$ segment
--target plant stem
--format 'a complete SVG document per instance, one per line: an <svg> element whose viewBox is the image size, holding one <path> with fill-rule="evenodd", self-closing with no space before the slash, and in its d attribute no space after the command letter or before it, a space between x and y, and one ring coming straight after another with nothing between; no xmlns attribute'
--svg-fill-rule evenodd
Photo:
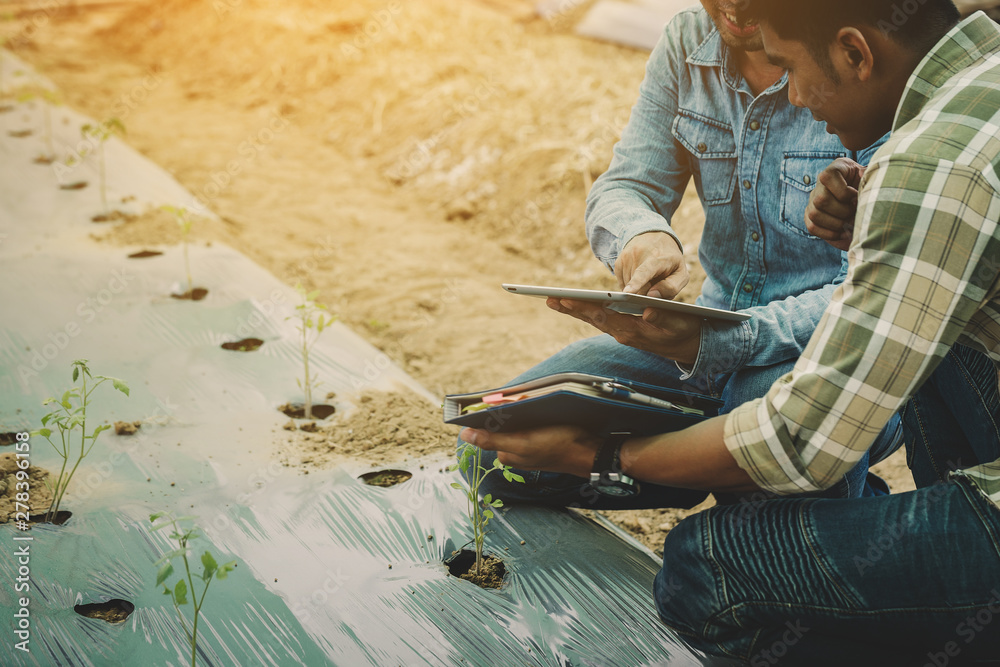
<svg viewBox="0 0 1000 667"><path fill-rule="evenodd" d="M189 294L193 294L193 284L191 275L188 250L189 246L186 233L184 239L183 249L185 264L187 279L189 290L188 289Z"/></svg>
<svg viewBox="0 0 1000 667"><path fill-rule="evenodd" d="M303 348L302 346L304 365L304 395L305 399L304 412L306 419L312 419L312 397L311 393L312 385L309 369L309 351L307 335L308 330L305 324L305 320L303 320L303 325L302 329L303 337Z"/></svg>
<svg viewBox="0 0 1000 667"><path fill-rule="evenodd" d="M102 138L99 143L99 154L100 176L101 191L102 205L106 214L109 213L106 191L105 166L104 141Z"/></svg>
<svg viewBox="0 0 1000 667"><path fill-rule="evenodd" d="M44 108L45 135L45 139L49 157L55 157L55 150L53 142L52 131L51 112L49 103L45 100L41 100Z"/></svg>
<svg viewBox="0 0 1000 667"><path fill-rule="evenodd" d="M196 595L186 553L187 543L185 539L184 546L185 552L182 556L189 585L189 589L194 610L193 625L190 637L192 652L191 663L191 667L195 667L197 651L197 629L199 614L199 606L195 604L195 597Z"/></svg>

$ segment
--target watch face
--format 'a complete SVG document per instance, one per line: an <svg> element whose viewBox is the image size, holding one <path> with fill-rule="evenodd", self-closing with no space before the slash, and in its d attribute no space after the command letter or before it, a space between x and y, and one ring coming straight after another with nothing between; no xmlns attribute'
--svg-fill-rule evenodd
<svg viewBox="0 0 1000 667"><path fill-rule="evenodd" d="M607 483L595 486L596 490L603 495L617 497L626 497L636 494L637 490L634 485L627 485L619 483Z"/></svg>

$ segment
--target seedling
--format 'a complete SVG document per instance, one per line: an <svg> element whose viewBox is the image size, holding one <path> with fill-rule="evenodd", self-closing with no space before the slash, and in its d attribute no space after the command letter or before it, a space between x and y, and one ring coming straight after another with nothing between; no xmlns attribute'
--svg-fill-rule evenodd
<svg viewBox="0 0 1000 667"><path fill-rule="evenodd" d="M61 501L72 478L81 462L92 450L100 433L111 428L108 423L96 426L91 434L87 435L87 410L91 403L91 395L104 383L110 381L117 390L128 396L130 387L120 379L91 374L86 360L77 360L73 362L72 380L75 384L80 379L81 384L65 391L60 399L50 398L45 400L44 405L57 404L57 409L41 418L42 428L31 433L42 436L52 445L63 461L60 471L53 488L53 500L45 516L46 523L52 521L58 513ZM71 469L67 471L76 431L79 431L79 451ZM47 427L51 424L55 426L59 434L59 445L52 441L53 430Z"/></svg>
<svg viewBox="0 0 1000 667"><path fill-rule="evenodd" d="M86 140L93 139L97 141L98 145L100 186L102 206L106 214L110 213L107 202L105 156L104 143L113 135L122 135L126 132L124 124L118 118L109 118L96 125L86 124L81 127L81 135Z"/></svg>
<svg viewBox="0 0 1000 667"><path fill-rule="evenodd" d="M35 160L48 165L55 159L55 150L53 138L51 106L60 104L60 99L58 93L41 87L26 87L18 93L18 102L24 102L36 99L41 100L43 112L43 135L46 147L46 153Z"/></svg>
<svg viewBox="0 0 1000 667"><path fill-rule="evenodd" d="M185 208L166 205L161 207L161 209L173 214L180 228L182 237L183 250L188 287L188 293L193 292L193 284L191 274L189 258L189 238L193 223L189 213Z"/></svg>
<svg viewBox="0 0 1000 667"><path fill-rule="evenodd" d="M154 563L158 568L156 586L163 586L164 595L170 596L191 647L191 667L195 667L197 654L198 623L209 587L213 579L224 580L232 570L236 568L236 560L219 566L210 551L206 550L200 557L204 569L198 577L203 583L203 587L199 593L195 586L195 577L192 573L188 558L189 544L202 537L196 525L185 529L177 524L182 521L191 521L196 517L183 517L175 518L169 512L152 513L149 518L154 531L169 527L173 529L168 537L177 544L177 548L164 555ZM180 557L184 567L184 572L178 579L172 588L167 585L167 579L174 574L173 559ZM180 608L187 605L189 592L191 596L190 602L193 608L193 618L190 624ZM162 523L155 524L162 518Z"/></svg>
<svg viewBox="0 0 1000 667"><path fill-rule="evenodd" d="M312 419L312 389L320 385L318 378L310 375L309 356L310 350L324 330L336 320L336 316L326 314L327 306L314 300L319 294L318 289L307 293L304 287L300 283L295 286L303 302L296 306L296 314L285 319L297 318L299 322L297 328L301 335L301 349L304 368L304 378L295 380L304 393L304 413L305 419Z"/></svg>
<svg viewBox="0 0 1000 667"><path fill-rule="evenodd" d="M484 479L493 472L500 470L507 481L524 483L524 478L512 472L511 468L494 459L492 467L486 468L482 466L482 449L464 442L464 446L461 452L459 462L449 466L449 470L460 470L468 481L468 486L454 481L451 486L465 493L467 501L467 514L473 529L473 540L475 547L475 576L481 575L483 561L483 547L488 523L495 515L493 510L503 506L502 500L487 493L480 501L479 490Z"/></svg>

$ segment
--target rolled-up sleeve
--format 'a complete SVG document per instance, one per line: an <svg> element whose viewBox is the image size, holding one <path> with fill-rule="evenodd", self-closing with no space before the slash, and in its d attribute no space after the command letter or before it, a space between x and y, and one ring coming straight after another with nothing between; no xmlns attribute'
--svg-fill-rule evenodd
<svg viewBox="0 0 1000 667"><path fill-rule="evenodd" d="M778 381L762 399L741 406L727 416L724 441L737 462L761 487L784 495L819 490L835 484L865 453L882 427L927 378L959 337L997 280L997 270L983 271L982 258L999 256L1000 246L993 235L1000 215L1000 199L988 178L980 170L924 156L887 152L869 166L859 199L858 232L849 254L850 266L845 282L834 290L831 302L793 371Z"/></svg>
<svg viewBox="0 0 1000 667"><path fill-rule="evenodd" d="M666 232L682 244L671 227L670 221L680 202L691 175L686 151L672 135L672 125L677 112L677 81L676 68L684 65L685 59L678 47L677 25L671 24L666 29L648 61L638 100L634 106L628 123L614 149L614 156L608 170L596 180L587 198L586 230L595 256L611 270L622 248L634 237L647 232Z"/></svg>

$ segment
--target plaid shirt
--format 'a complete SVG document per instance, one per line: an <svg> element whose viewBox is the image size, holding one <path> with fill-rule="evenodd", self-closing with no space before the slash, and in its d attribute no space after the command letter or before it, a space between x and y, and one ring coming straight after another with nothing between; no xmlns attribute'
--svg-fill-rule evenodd
<svg viewBox="0 0 1000 667"><path fill-rule="evenodd" d="M891 139L874 155L862 182L848 277L840 287L793 371L778 381L764 398L741 406L727 417L724 440L736 460L761 487L783 494L813 491L833 485L858 461L893 414L917 391L956 341L986 351L995 363L1000 363L1000 53L1000 28L980 12L955 27L922 61L910 79L898 109ZM1000 460L962 471L1000 507Z"/></svg>

